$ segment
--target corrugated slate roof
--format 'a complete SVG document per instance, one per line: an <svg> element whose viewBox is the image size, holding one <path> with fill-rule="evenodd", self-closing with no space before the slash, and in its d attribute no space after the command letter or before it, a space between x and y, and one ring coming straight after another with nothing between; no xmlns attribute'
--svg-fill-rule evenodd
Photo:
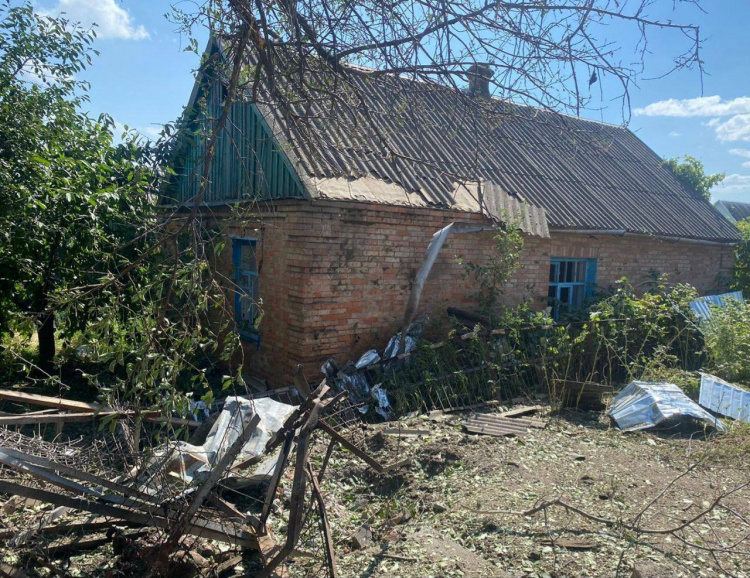
<svg viewBox="0 0 750 578"><path fill-rule="evenodd" d="M550 228L610 230L717 241L736 241L739 233L706 199L682 185L663 163L662 159L627 129L495 100L478 105L459 91L393 76L352 74L344 78L320 72L318 93L282 106L259 104L270 126L279 127L288 152L300 172L313 180L347 179L354 191L358 180L368 176L403 188L411 204L448 208L457 206L456 190L461 183L486 181L485 205L507 202L492 191L544 208Z"/></svg>
<svg viewBox="0 0 750 578"><path fill-rule="evenodd" d="M715 203L716 208L723 214L735 222L750 218L750 203L743 203L720 200Z"/></svg>

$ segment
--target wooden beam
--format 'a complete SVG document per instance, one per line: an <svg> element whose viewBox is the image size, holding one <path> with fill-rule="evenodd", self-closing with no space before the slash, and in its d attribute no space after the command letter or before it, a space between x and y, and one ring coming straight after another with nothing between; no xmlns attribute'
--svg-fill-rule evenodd
<svg viewBox="0 0 750 578"><path fill-rule="evenodd" d="M24 453L10 448L0 448L5 453L15 458L41 467L56 472L69 476L74 479L85 481L134 498L157 505L161 504L159 499L146 493L122 484L110 481L105 478L98 476L43 458Z"/></svg>
<svg viewBox="0 0 750 578"><path fill-rule="evenodd" d="M319 485L311 464L308 459L307 464L308 473L311 480L312 490L312 496L316 501L318 506L326 552L326 560L328 567L330 578L338 578L335 560L335 554L330 526L328 520L325 505Z"/></svg>
<svg viewBox="0 0 750 578"><path fill-rule="evenodd" d="M336 431L330 426L321 420L317 425L320 428L344 447L371 466L376 472L381 473L384 471L383 465L358 447Z"/></svg>
<svg viewBox="0 0 750 578"><path fill-rule="evenodd" d="M10 565L0 562L0 576L7 578L28 578L27 574L21 570Z"/></svg>
<svg viewBox="0 0 750 578"><path fill-rule="evenodd" d="M76 401L60 397L54 397L10 390L0 389L0 400L12 401L14 402L53 408L59 410L90 414L100 413L111 414L122 414L125 412L118 412L111 408L100 404ZM170 425L180 427L184 426L193 427L199 426L201 422L179 418L170 418L162 416L159 411L147 411L140 414L146 421L153 423L166 423ZM32 423L42 423L37 421ZM17 423L13 425L23 425Z"/></svg>
<svg viewBox="0 0 750 578"><path fill-rule="evenodd" d="M71 400L59 397L53 397L11 390L0 389L0 399L14 402L53 408L60 410L94 412L98 411L101 407L99 404L88 403Z"/></svg>
<svg viewBox="0 0 750 578"><path fill-rule="evenodd" d="M210 493L219 482L222 477L253 434L261 420L260 414L253 414L249 422L245 425L237 438L212 467L208 475L198 488L193 496L189 505L184 512L179 515L171 531L167 544L174 548L182 534L186 533L188 527Z"/></svg>
<svg viewBox="0 0 750 578"><path fill-rule="evenodd" d="M88 412L84 413L74 413L52 414L34 415L24 414L9 416L0 416L0 425L13 426L49 423L60 424L74 422L86 422L111 416L115 416L119 419L125 418L134 415L133 411L123 412L116 412L104 411L97 413Z"/></svg>

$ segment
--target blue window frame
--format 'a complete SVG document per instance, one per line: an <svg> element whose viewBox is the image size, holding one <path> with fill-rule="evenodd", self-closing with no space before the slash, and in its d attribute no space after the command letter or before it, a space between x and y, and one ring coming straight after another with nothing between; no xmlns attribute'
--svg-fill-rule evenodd
<svg viewBox="0 0 750 578"><path fill-rule="evenodd" d="M259 343L258 325L260 321L259 308L260 301L259 294L259 275L256 249L258 240L246 238L232 238L232 260L234 271L235 293L234 291L235 318L240 336L247 340Z"/></svg>
<svg viewBox="0 0 750 578"><path fill-rule="evenodd" d="M596 259L578 259L552 258L550 263L548 301L552 308L554 317L556 321L562 311L569 311L581 307L586 299L593 293L596 283Z"/></svg>

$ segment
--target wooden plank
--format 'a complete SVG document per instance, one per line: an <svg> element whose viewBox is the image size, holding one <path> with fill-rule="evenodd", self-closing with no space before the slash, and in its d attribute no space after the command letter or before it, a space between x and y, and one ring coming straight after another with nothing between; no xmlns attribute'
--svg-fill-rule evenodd
<svg viewBox="0 0 750 578"><path fill-rule="evenodd" d="M59 424L75 422L86 422L116 415L118 419L125 418L135 414L132 412L114 412L104 411L97 414L89 412L83 413L52 414L36 415L25 414L9 416L0 416L0 425L13 426L48 423L52 423Z"/></svg>
<svg viewBox="0 0 750 578"><path fill-rule="evenodd" d="M224 572L228 570L232 569L243 561L243 555L239 555L232 557L219 564L214 570L214 571L218 577Z"/></svg>
<svg viewBox="0 0 750 578"><path fill-rule="evenodd" d="M8 564L0 562L0 576L7 578L28 578L28 575L23 571Z"/></svg>
<svg viewBox="0 0 750 578"><path fill-rule="evenodd" d="M89 403L70 400L60 397L53 397L35 394L4 389L0 389L0 399L14 402L53 408L60 410L95 412L102 407L98 404Z"/></svg>
<svg viewBox="0 0 750 578"><path fill-rule="evenodd" d="M119 413L111 408L99 404L75 401L60 397L54 397L11 390L0 389L0 400L22 403L81 413L94 413L98 412ZM157 411L147 411L141 413L145 421L153 423L166 423L170 425L180 427L184 426L193 427L199 426L201 422L179 418L168 418L163 416Z"/></svg>
<svg viewBox="0 0 750 578"><path fill-rule="evenodd" d="M92 550L111 542L113 539L105 536L97 538L88 538L84 537L79 539L57 544L51 544L44 549L47 555L53 557L74 552ZM145 535L149 531L143 529L124 535L128 538L135 538Z"/></svg>
<svg viewBox="0 0 750 578"><path fill-rule="evenodd" d="M532 406L524 406L520 407L504 412L497 414L500 417L504 417L511 418L520 417L526 415L537 413L543 410L543 406L537 405Z"/></svg>
<svg viewBox="0 0 750 578"><path fill-rule="evenodd" d="M116 492L124 494L155 505L161 504L159 499L148 494L135 489L80 470L39 457L28 454L9 448L2 447L0 450L13 457L49 470L67 475L75 479L92 483Z"/></svg>
<svg viewBox="0 0 750 578"><path fill-rule="evenodd" d="M336 578L338 577L335 561L335 554L331 532L324 501L319 487L317 478L309 461L307 461L307 467L313 491L313 496L318 505L324 542L326 547L326 560L328 567L330 578Z"/></svg>
<svg viewBox="0 0 750 578"><path fill-rule="evenodd" d="M340 434L327 424L322 421L317 425L320 428L344 447L371 466L376 472L381 473L384 471L383 465Z"/></svg>
<svg viewBox="0 0 750 578"><path fill-rule="evenodd" d="M112 527L114 521L106 518L98 517L88 522L82 522L66 523L41 527L33 530L34 534L54 535L57 534L71 534L79 532L93 532L101 530L106 530ZM0 531L0 540L6 540L27 532L10 530ZM118 521L117 525L131 525L131 523L126 521Z"/></svg>
<svg viewBox="0 0 750 578"><path fill-rule="evenodd" d="M401 436L426 436L433 433L429 430L407 429L395 428L387 428L380 431L386 435Z"/></svg>
<svg viewBox="0 0 750 578"><path fill-rule="evenodd" d="M284 444L280 450L276 465L266 493L266 496L260 517L261 524L265 525L270 514L273 502L282 475L292 447L294 436L294 430L288 430L285 439Z"/></svg>
<svg viewBox="0 0 750 578"><path fill-rule="evenodd" d="M494 427L502 429L506 429L516 431L525 432L529 427L524 424L513 424L515 423L508 424L504 422L499 422L492 420L478 420L470 419L465 422L468 424L476 426L485 426Z"/></svg>
<svg viewBox="0 0 750 578"><path fill-rule="evenodd" d="M546 428L548 422L546 420L523 418L509 418L486 414L476 414L467 419L487 423L503 424L508 427L536 428L541 429Z"/></svg>
<svg viewBox="0 0 750 578"><path fill-rule="evenodd" d="M524 435L529 428L542 428L546 427L546 422L541 420L535 420L520 418L511 418L485 414L477 414L468 418L463 424L466 430L472 433L477 433L498 436Z"/></svg>
<svg viewBox="0 0 750 578"><path fill-rule="evenodd" d="M22 485L0 480L0 493L22 496L57 505L90 512L103 516L107 516L128 521L142 526L162 528L169 528L174 523L172 519L151 513L147 514L131 509L90 501L40 489L27 487ZM257 537L241 529L235 529L228 525L222 524L208 520L197 519L187 528L187 533L200 537L219 541L247 548L258 549Z"/></svg>
<svg viewBox="0 0 750 578"><path fill-rule="evenodd" d="M494 436L496 437L511 436L519 436L527 432L520 432L516 430L511 430L496 428L484 425L464 425L464 426L468 432Z"/></svg>

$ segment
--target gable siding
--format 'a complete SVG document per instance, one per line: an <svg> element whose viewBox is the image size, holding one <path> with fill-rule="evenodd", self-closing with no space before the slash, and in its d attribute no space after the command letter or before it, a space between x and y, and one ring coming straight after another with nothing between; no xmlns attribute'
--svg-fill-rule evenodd
<svg viewBox="0 0 750 578"><path fill-rule="evenodd" d="M267 200L285 198L305 198L303 185L255 104L240 101L232 103L225 126L218 138L204 202L213 203L242 200ZM184 145L176 163L176 175L170 197L179 204L190 204L199 192L207 145L214 124L221 114L225 89L219 81L212 83L204 95L205 102L197 116L190 124Z"/></svg>

